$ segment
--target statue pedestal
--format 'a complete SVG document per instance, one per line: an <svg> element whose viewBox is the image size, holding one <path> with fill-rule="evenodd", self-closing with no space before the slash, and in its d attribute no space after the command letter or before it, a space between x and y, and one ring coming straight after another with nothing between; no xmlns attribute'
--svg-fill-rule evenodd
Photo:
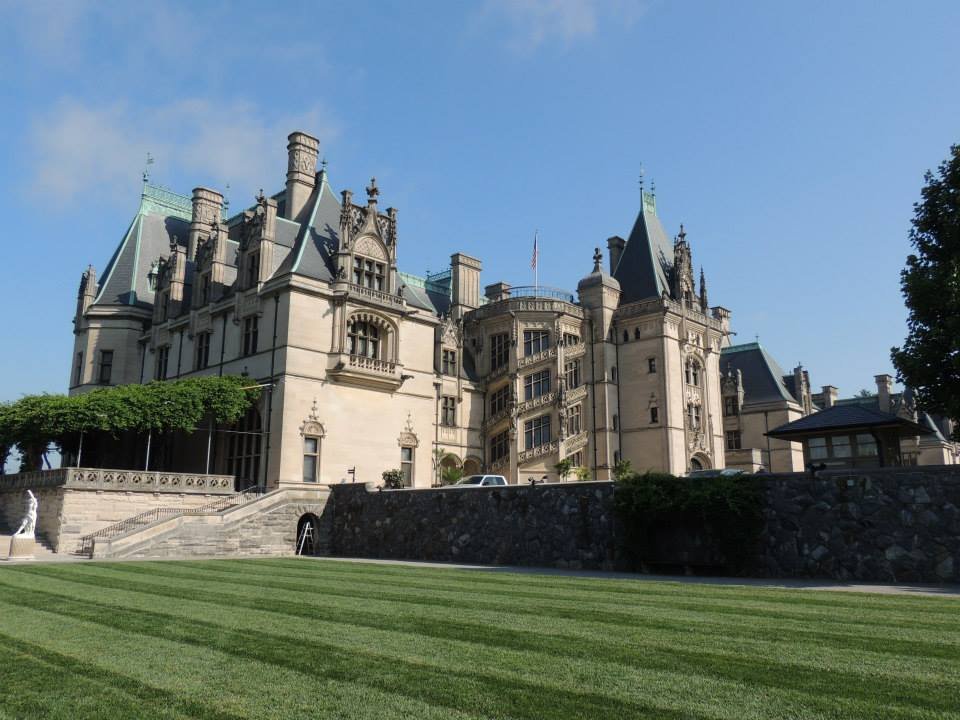
<svg viewBox="0 0 960 720"><path fill-rule="evenodd" d="M27 560L34 559L36 541L33 537L13 535L10 540L9 551L6 560Z"/></svg>

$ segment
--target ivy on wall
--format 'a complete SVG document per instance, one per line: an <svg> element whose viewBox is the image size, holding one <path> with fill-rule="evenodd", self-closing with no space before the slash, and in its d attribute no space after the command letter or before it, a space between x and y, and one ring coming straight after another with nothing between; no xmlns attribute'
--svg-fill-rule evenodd
<svg viewBox="0 0 960 720"><path fill-rule="evenodd" d="M749 475L692 478L680 478L666 473L649 472L642 474L630 473L617 480L613 504L621 522L624 533L622 548L634 565L676 564L680 556L685 555L689 564L719 565L728 571L739 571L743 561L752 557L751 550L759 540L763 525L763 496L760 479Z"/></svg>
<svg viewBox="0 0 960 720"><path fill-rule="evenodd" d="M10 403L0 404L0 467L13 446L18 446L29 469L33 469L46 447L52 442L61 448L72 446L81 433L102 432L116 436L127 431L142 432L194 431L203 421L210 419L217 423L231 423L237 421L260 396L260 388L253 385L250 379L236 376L206 376L172 381L155 381L144 385L134 384L106 388L75 396L52 394L29 395Z"/></svg>

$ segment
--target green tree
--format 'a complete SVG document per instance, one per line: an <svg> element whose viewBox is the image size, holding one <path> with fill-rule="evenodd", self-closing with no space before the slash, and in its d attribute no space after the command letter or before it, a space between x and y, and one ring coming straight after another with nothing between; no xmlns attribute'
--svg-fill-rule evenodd
<svg viewBox="0 0 960 720"><path fill-rule="evenodd" d="M903 346L891 348L891 356L899 381L913 389L918 405L928 411L942 414L960 423L960 145L954 145L947 160L940 165L936 174L927 170L920 202L915 204L910 237L915 253L908 256L905 269L901 272L901 287L908 310L908 333ZM960 440L960 424L953 434Z"/></svg>
<svg viewBox="0 0 960 720"><path fill-rule="evenodd" d="M573 468L573 462L568 458L564 458L555 464L554 468L561 480L566 481Z"/></svg>
<svg viewBox="0 0 960 720"><path fill-rule="evenodd" d="M463 476L463 470L454 466L443 467L441 474L441 478L444 485L452 485L459 481Z"/></svg>
<svg viewBox="0 0 960 720"><path fill-rule="evenodd" d="M861 398L865 399L867 398L871 398L876 395L870 391L866 389L862 389L854 396L857 398Z"/></svg>
<svg viewBox="0 0 960 720"><path fill-rule="evenodd" d="M590 480L590 472L589 468L582 466L576 467L573 471L578 481L586 481Z"/></svg>
<svg viewBox="0 0 960 720"><path fill-rule="evenodd" d="M633 475L632 464L630 460L620 460L615 465L613 471L614 479L618 481L623 480Z"/></svg>

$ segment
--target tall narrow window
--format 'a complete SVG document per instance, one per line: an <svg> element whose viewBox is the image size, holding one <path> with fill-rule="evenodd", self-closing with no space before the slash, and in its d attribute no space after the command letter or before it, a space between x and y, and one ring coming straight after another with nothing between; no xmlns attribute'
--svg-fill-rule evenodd
<svg viewBox="0 0 960 720"><path fill-rule="evenodd" d="M611 369L611 382L615 382L614 383L618 382L618 370L616 366L612 366Z"/></svg>
<svg viewBox="0 0 960 720"><path fill-rule="evenodd" d="M380 328L372 322L356 320L350 324L348 335L348 354L376 359L380 359Z"/></svg>
<svg viewBox="0 0 960 720"><path fill-rule="evenodd" d="M491 336L491 351L490 368L492 372L504 367L508 364L509 352L509 337L507 333L499 333Z"/></svg>
<svg viewBox="0 0 960 720"><path fill-rule="evenodd" d="M158 320L160 322L164 322L168 319L169 311L169 290L160 292Z"/></svg>
<svg viewBox="0 0 960 720"><path fill-rule="evenodd" d="M566 387L567 390L572 390L580 386L581 382L580 369L580 360L576 360L565 363L564 368Z"/></svg>
<svg viewBox="0 0 960 720"><path fill-rule="evenodd" d="M650 424L659 424L659 418L658 407L655 406L650 408Z"/></svg>
<svg viewBox="0 0 960 720"><path fill-rule="evenodd" d="M83 352L78 352L76 355L74 371L74 376L73 385L81 385L83 374Z"/></svg>
<svg viewBox="0 0 960 720"><path fill-rule="evenodd" d="M442 352L442 372L444 375L457 376L457 370L456 351L444 349Z"/></svg>
<svg viewBox="0 0 960 720"><path fill-rule="evenodd" d="M524 330L524 356L530 356L546 350L549 346L549 333L544 330Z"/></svg>
<svg viewBox="0 0 960 720"><path fill-rule="evenodd" d="M657 362L655 357L650 357L652 358L648 358L648 374L655 374L657 371Z"/></svg>
<svg viewBox="0 0 960 720"><path fill-rule="evenodd" d="M739 431L726 431L726 450L737 450L741 449L741 435Z"/></svg>
<svg viewBox="0 0 960 720"><path fill-rule="evenodd" d="M259 410L251 407L244 416L228 434L229 439L228 456L228 473L234 476L236 480L235 486L236 490L242 490L257 484L259 477L262 428Z"/></svg>
<svg viewBox="0 0 960 720"><path fill-rule="evenodd" d="M563 345L569 347L578 345L580 342L580 336L573 333L568 333L566 332L562 334L562 341Z"/></svg>
<svg viewBox="0 0 960 720"><path fill-rule="evenodd" d="M244 319L242 352L243 356L253 355L257 352L258 344L258 316L254 315Z"/></svg>
<svg viewBox="0 0 960 720"><path fill-rule="evenodd" d="M170 346L164 346L156 349L155 358L155 379L162 380L167 377L169 354Z"/></svg>
<svg viewBox="0 0 960 720"><path fill-rule="evenodd" d="M247 258L247 269L246 286L249 288L254 287L259 283L260 267L260 254L258 250L257 252L250 252Z"/></svg>
<svg viewBox="0 0 960 720"><path fill-rule="evenodd" d="M689 428L699 429L701 416L700 411L700 406L692 403L687 406Z"/></svg>
<svg viewBox="0 0 960 720"><path fill-rule="evenodd" d="M619 429L619 418L618 414L613 414L612 417L612 427L613 431L618 431Z"/></svg>
<svg viewBox="0 0 960 720"><path fill-rule="evenodd" d="M98 383L102 385L107 385L111 384L113 360L113 351L109 350L102 350L100 353L100 360L98 378Z"/></svg>
<svg viewBox="0 0 960 720"><path fill-rule="evenodd" d="M738 404L736 396L724 396L724 416L736 416L738 413Z"/></svg>
<svg viewBox="0 0 960 720"><path fill-rule="evenodd" d="M582 428L582 406L578 404L569 409L567 417L567 433L570 437L580 433Z"/></svg>
<svg viewBox="0 0 960 720"><path fill-rule="evenodd" d="M198 293L198 306L206 306L210 301L210 296L211 278L209 273L204 273L200 275Z"/></svg>
<svg viewBox="0 0 960 720"><path fill-rule="evenodd" d="M530 400L542 396L550 391L551 385L550 370L544 370L539 372L528 374L524 379L524 396L525 400Z"/></svg>
<svg viewBox="0 0 960 720"><path fill-rule="evenodd" d="M448 427L452 427L456 426L456 398L451 396L442 396L441 421L441 425Z"/></svg>
<svg viewBox="0 0 960 720"><path fill-rule="evenodd" d="M318 482L319 463L320 441L319 437L313 436L304 436L303 482L308 483L314 483Z"/></svg>
<svg viewBox="0 0 960 720"><path fill-rule="evenodd" d="M195 356L194 369L199 370L207 368L209 363L209 356L211 337L210 333L204 332L195 335Z"/></svg>
<svg viewBox="0 0 960 720"><path fill-rule="evenodd" d="M403 446L401 449L401 466L402 482L404 487L412 487L414 474L414 448L411 446Z"/></svg>

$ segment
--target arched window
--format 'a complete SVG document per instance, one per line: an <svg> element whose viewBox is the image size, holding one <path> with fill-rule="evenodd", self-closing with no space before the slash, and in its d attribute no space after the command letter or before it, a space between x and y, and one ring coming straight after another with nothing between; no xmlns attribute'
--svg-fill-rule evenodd
<svg viewBox="0 0 960 720"><path fill-rule="evenodd" d="M380 328L374 323L363 320L353 320L350 324L348 334L349 343L348 348L348 354L377 359L381 358L381 337Z"/></svg>

